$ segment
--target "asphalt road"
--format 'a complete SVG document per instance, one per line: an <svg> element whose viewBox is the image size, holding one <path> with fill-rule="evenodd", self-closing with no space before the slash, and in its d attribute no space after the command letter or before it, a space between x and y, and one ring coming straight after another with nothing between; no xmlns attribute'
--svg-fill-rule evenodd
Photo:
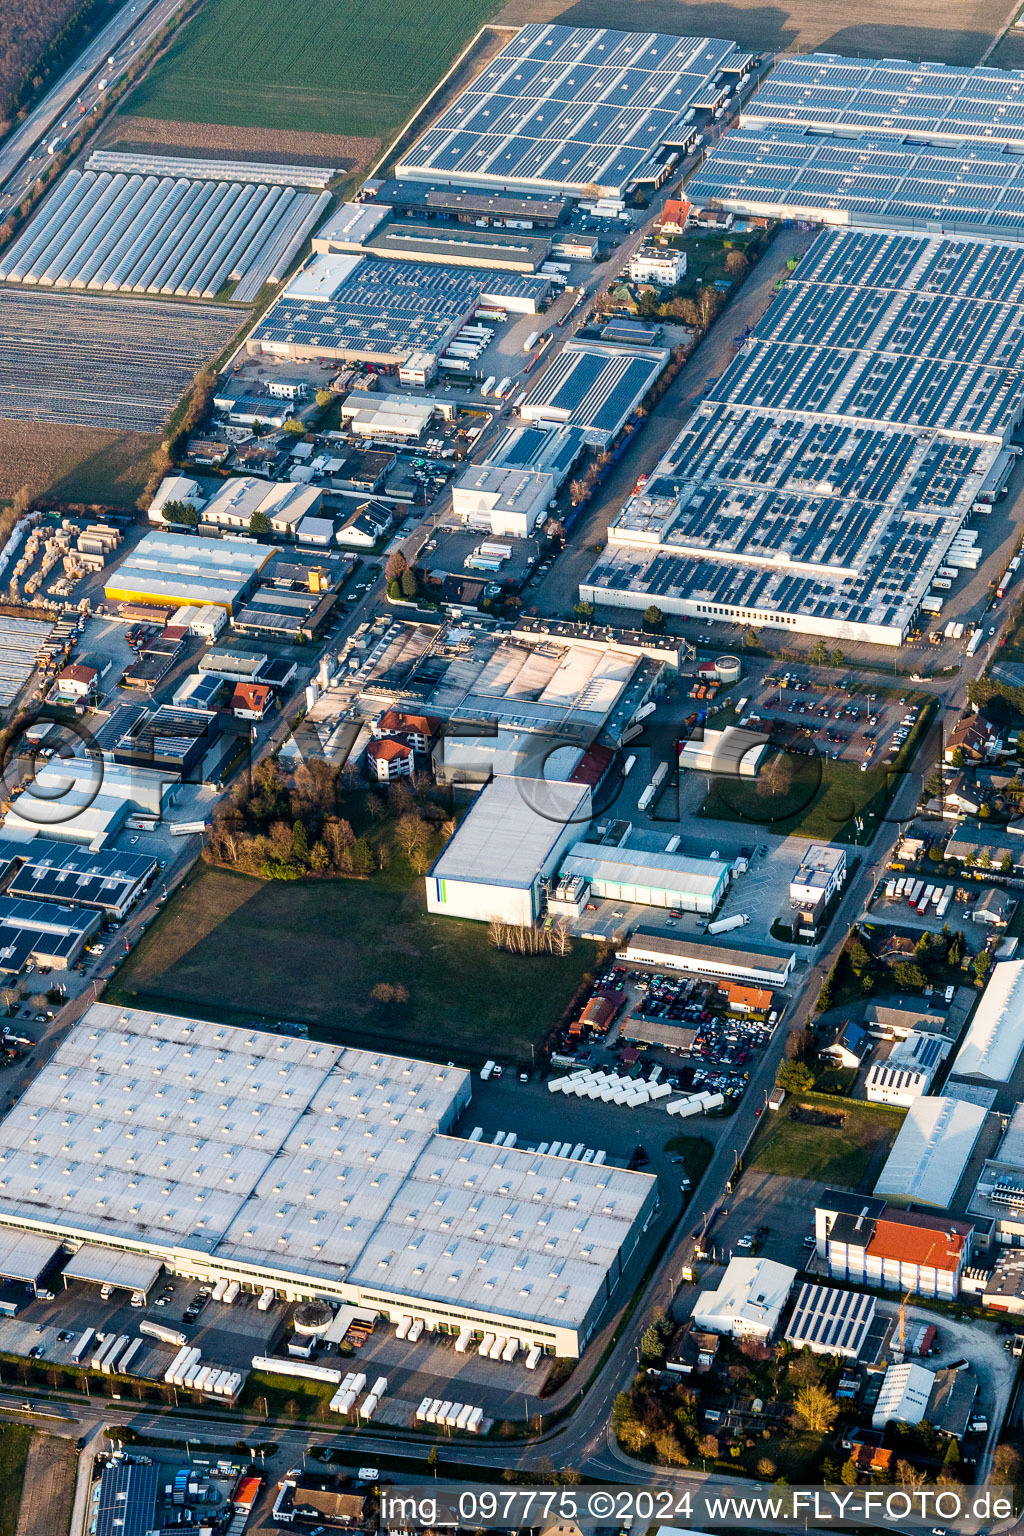
<svg viewBox="0 0 1024 1536"><path fill-rule="evenodd" d="M98 90L99 80L105 79L109 89L141 50L179 8L183 0L130 0L83 50L28 117L0 144L0 218L24 197L50 161L45 145L57 135L67 140L79 131L105 93Z"/></svg>

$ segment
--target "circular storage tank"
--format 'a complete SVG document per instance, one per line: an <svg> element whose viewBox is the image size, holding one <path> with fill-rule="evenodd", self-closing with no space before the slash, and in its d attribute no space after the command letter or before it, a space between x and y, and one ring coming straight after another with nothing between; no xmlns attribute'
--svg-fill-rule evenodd
<svg viewBox="0 0 1024 1536"><path fill-rule="evenodd" d="M325 1301L312 1300L302 1303L296 1307L292 1320L294 1331L299 1334L316 1337L324 1334L330 1326L334 1315L331 1308Z"/></svg>
<svg viewBox="0 0 1024 1536"><path fill-rule="evenodd" d="M739 657L727 654L716 659L715 664L716 675L722 683L736 683L742 675L742 665Z"/></svg>

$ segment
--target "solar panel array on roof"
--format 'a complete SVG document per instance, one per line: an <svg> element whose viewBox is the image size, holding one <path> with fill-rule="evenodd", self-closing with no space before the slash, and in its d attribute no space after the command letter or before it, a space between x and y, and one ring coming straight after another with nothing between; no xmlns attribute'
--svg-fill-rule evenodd
<svg viewBox="0 0 1024 1536"><path fill-rule="evenodd" d="M251 348L286 355L340 355L351 359L388 362L401 361L412 351L439 352L485 295L531 311L544 302L551 286L545 278L498 270L366 257L359 260L327 300L281 297L251 333Z"/></svg>
<svg viewBox="0 0 1024 1536"><path fill-rule="evenodd" d="M616 436L670 359L670 352L664 348L637 347L629 348L611 344L572 340L565 347L539 379L520 409L523 419L556 422L585 430L589 441L607 444Z"/></svg>
<svg viewBox="0 0 1024 1536"><path fill-rule="evenodd" d="M618 195L636 182L658 176L671 148L687 144L696 134L695 113L713 111L728 98L752 59L727 40L534 24L524 27L416 143L396 169L399 178L446 179L468 186L483 185L582 193L591 185Z"/></svg>
<svg viewBox="0 0 1024 1536"><path fill-rule="evenodd" d="M1005 143L1024 149L1024 72L981 67L966 68L937 63L914 63L903 60L863 60L822 53L782 58L741 116L744 126L800 125L817 129L854 129L899 134L926 135L931 141Z"/></svg>
<svg viewBox="0 0 1024 1536"><path fill-rule="evenodd" d="M15 871L6 888L11 895L32 900L41 899L100 909L123 914L140 893L157 869L157 862L148 855L125 852L115 849L93 851L79 845L56 842L45 838L34 838L28 841L0 837L0 871Z"/></svg>
<svg viewBox="0 0 1024 1536"><path fill-rule="evenodd" d="M1024 407L1024 381L1017 363L1024 334L1024 252L974 240L944 240L862 231L822 232L744 347L685 426L639 495L628 501L609 531L608 545L581 591L591 600L641 608L653 601L670 611L800 627L828 635L900 644L951 542L981 494L1008 471L1006 446Z"/></svg>
<svg viewBox="0 0 1024 1536"><path fill-rule="evenodd" d="M876 1307L874 1297L829 1286L806 1283L801 1287L785 1336L795 1349L810 1348L813 1353L844 1356L850 1359L857 1358L868 1334Z"/></svg>
<svg viewBox="0 0 1024 1536"><path fill-rule="evenodd" d="M897 228L1003 235L1019 238L1024 228L1024 151L992 144L925 144L875 132L834 139L800 127L742 127L724 136L706 161L687 184L687 197L698 206L712 204L735 212Z"/></svg>

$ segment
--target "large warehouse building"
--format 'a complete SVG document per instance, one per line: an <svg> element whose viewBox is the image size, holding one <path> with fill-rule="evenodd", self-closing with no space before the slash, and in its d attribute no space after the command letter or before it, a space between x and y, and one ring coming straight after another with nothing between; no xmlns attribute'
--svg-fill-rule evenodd
<svg viewBox="0 0 1024 1536"><path fill-rule="evenodd" d="M1024 410L1018 336L1024 342L1024 251L983 242L850 231L823 232L651 476L613 522L605 550L579 590L591 602L642 610L652 602L668 613L769 626L888 645L901 645L922 611L940 612L943 596L931 588L956 536L979 500L991 499L1013 465L1010 443Z"/></svg>
<svg viewBox="0 0 1024 1536"><path fill-rule="evenodd" d="M908 1111L875 1187L875 1196L948 1210L966 1169L987 1116L987 1110L979 1104L949 1096L924 1096L916 1099Z"/></svg>
<svg viewBox="0 0 1024 1536"><path fill-rule="evenodd" d="M466 266L448 266L351 254L317 255L295 278L250 334L246 347L252 357L264 354L306 361L328 358L396 366L416 351L436 356L449 343L482 303L516 313L533 313L542 307L551 289L547 277Z"/></svg>
<svg viewBox="0 0 1024 1536"><path fill-rule="evenodd" d="M497 776L481 792L426 877L427 908L430 912L485 921L495 920L521 926L531 926L543 910L545 885L555 872L564 851L577 840L591 820L591 791L586 784L517 776Z"/></svg>
<svg viewBox="0 0 1024 1536"><path fill-rule="evenodd" d="M537 382L520 409L521 419L548 426L573 427L583 430L587 444L604 448L612 443L667 364L672 353L666 348L626 347L591 341L570 340Z"/></svg>
<svg viewBox="0 0 1024 1536"><path fill-rule="evenodd" d="M731 98L751 67L752 59L727 40L540 24L525 25L407 152L396 168L399 179L456 182L460 187L552 192L575 196L600 195L622 196L632 186L660 184L675 159L695 141L700 126Z"/></svg>
<svg viewBox="0 0 1024 1536"><path fill-rule="evenodd" d="M996 963L959 1050L952 1064L950 1075L956 1078L982 1078L992 1082L1006 1082L1012 1074L1024 1048L1024 1032L1020 1026L1024 1004L1024 961L1013 960Z"/></svg>
<svg viewBox="0 0 1024 1536"><path fill-rule="evenodd" d="M238 602L252 590L259 572L273 554L273 549L244 540L206 538L154 531L146 534L107 578L104 589L107 600L175 607L216 605L231 613Z"/></svg>
<svg viewBox="0 0 1024 1536"><path fill-rule="evenodd" d="M698 206L712 205L735 213L948 233L1019 237L1024 226L1021 96L1024 80L1020 72L888 59L868 61L825 53L783 58L742 111L739 130L725 135L687 186L687 196Z"/></svg>
<svg viewBox="0 0 1024 1536"><path fill-rule="evenodd" d="M572 1358L591 1336L619 1273L656 1208L656 1180L651 1176L457 1138L450 1133L470 1098L470 1074L457 1068L95 1003L0 1122L0 1226L100 1248L113 1266L137 1267L139 1255L208 1282L225 1276L256 1292L268 1287L288 1297L332 1297L467 1338L490 1332Z"/></svg>

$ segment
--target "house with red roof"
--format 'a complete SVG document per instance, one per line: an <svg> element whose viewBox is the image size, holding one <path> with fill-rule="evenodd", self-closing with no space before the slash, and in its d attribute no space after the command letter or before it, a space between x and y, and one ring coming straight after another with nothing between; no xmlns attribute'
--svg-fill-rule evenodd
<svg viewBox="0 0 1024 1536"><path fill-rule="evenodd" d="M404 777L412 777L414 770L414 752L412 746L407 742L389 737L371 740L366 749L366 757L369 773L380 782L391 782Z"/></svg>
<svg viewBox="0 0 1024 1536"><path fill-rule="evenodd" d="M232 693L230 708L237 718L256 721L261 720L269 706L271 691L267 685L248 682L239 682Z"/></svg>

